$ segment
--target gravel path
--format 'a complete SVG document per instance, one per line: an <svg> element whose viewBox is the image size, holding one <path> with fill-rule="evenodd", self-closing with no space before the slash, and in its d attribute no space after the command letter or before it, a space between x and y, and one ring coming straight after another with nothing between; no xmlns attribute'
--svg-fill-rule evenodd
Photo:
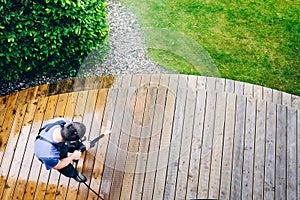
<svg viewBox="0 0 300 200"><path fill-rule="evenodd" d="M108 21L110 30L109 34L110 42L110 51L106 60L95 68L91 69L81 69L78 71L86 76L98 75L96 76L109 75L129 74L144 73L169 73L167 70L151 61L148 57L142 30L139 26L135 17L135 15L126 8L119 2L114 0L107 0ZM68 79L68 77L57 77L59 76L47 77L44 76L37 79L33 82L31 82L25 78L21 80L4 83L0 85L0 96L6 95L15 92L38 85L55 82Z"/></svg>

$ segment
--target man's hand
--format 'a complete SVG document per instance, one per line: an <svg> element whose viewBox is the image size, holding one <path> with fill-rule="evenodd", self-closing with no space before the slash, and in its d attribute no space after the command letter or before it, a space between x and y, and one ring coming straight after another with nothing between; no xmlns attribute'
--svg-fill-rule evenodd
<svg viewBox="0 0 300 200"><path fill-rule="evenodd" d="M82 153L80 151L76 150L69 156L73 159L71 160L79 160L81 156Z"/></svg>

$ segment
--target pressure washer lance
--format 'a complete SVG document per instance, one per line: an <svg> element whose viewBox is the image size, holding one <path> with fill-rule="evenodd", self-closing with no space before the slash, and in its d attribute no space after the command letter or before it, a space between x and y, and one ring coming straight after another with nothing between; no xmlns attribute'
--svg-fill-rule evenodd
<svg viewBox="0 0 300 200"><path fill-rule="evenodd" d="M102 138L107 135L110 135L111 134L111 130L106 130L105 132L91 141L89 141L90 145L90 148L94 147L97 142ZM105 198L102 197L95 191L85 182L83 182L89 190L91 190L94 194L98 196L98 198L103 199ZM86 148L83 144L79 149L78 151L83 152L87 149ZM77 168L78 163L78 159L76 162L75 160L75 168ZM85 137L84 140L81 141L87 140L86 139Z"/></svg>

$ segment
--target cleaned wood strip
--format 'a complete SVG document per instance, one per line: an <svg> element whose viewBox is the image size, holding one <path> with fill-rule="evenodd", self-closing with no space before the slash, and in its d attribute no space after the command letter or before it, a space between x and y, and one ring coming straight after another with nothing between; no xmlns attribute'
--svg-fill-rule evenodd
<svg viewBox="0 0 300 200"><path fill-rule="evenodd" d="M156 173L158 159L160 142L163 125L163 121L165 116L165 106L166 102L167 88L165 87L159 86L158 89L158 95L155 107L155 111L154 115L152 132L149 150L148 157L146 173L143 189L142 196L143 194L142 199L146 199L150 197L152 197L155 185L154 186L155 176L155 171Z"/></svg>
<svg viewBox="0 0 300 200"><path fill-rule="evenodd" d="M273 102L273 90L269 88L263 87L263 100L264 100L268 102Z"/></svg>
<svg viewBox="0 0 300 200"><path fill-rule="evenodd" d="M287 113L287 199L297 199L297 123L297 114L296 109L292 108L288 108Z"/></svg>
<svg viewBox="0 0 300 200"><path fill-rule="evenodd" d="M107 149L107 153L105 162L105 166L103 174L102 182L101 187L101 194L103 194L104 198L108 199L108 198L110 194L112 179L114 167L115 166L116 158L120 136L121 129L121 125L124 117L124 113L126 101L128 93L128 89L119 89L118 95L116 101L113 119L112 128L112 134L111 134Z"/></svg>
<svg viewBox="0 0 300 200"><path fill-rule="evenodd" d="M276 156L275 158L276 140L276 104L271 102L267 102L266 119L266 129L265 160L265 167L264 188L264 199L274 199L275 195L275 170L276 162L275 164Z"/></svg>
<svg viewBox="0 0 300 200"><path fill-rule="evenodd" d="M291 106L296 109L299 109L300 111L300 97L298 96L292 95L292 101Z"/></svg>
<svg viewBox="0 0 300 200"><path fill-rule="evenodd" d="M287 145L286 147L287 139L287 112L286 107L281 105L277 105L277 117L276 138L276 162L275 171L276 175L275 184L275 198L278 199L286 199L287 190L286 183L287 178L286 173L286 161L286 157Z"/></svg>
<svg viewBox="0 0 300 200"><path fill-rule="evenodd" d="M90 184L90 187L94 189L96 191L100 192L101 183L104 184L102 179L107 155L108 142L109 142L111 136L109 137L105 137L98 142L93 172L93 178ZM115 106L117 98L118 93L118 89L109 89L108 91L106 100L104 110L103 118L101 128L101 133L108 129L109 129L113 128L111 126L113 122L113 118L115 111L116 106ZM95 194L94 194L90 192L89 193L88 199L93 199L97 198ZM114 135L114 132L110 133ZM104 103L103 100L102 103Z"/></svg>
<svg viewBox="0 0 300 200"><path fill-rule="evenodd" d="M16 146L18 142L20 134L19 135L24 118L24 114L26 110L27 106L27 104L22 104L17 107L16 112L16 116L13 121L11 130L8 136L6 147L4 152L3 161L1 164L1 169L0 173L1 177L3 177L4 180L0 182L0 199L4 199L1 197L3 197L5 189L7 189L7 186L11 186L9 184L13 185L15 181L16 180L10 180L9 175L11 168L12 163L15 153Z"/></svg>
<svg viewBox="0 0 300 200"><path fill-rule="evenodd" d="M209 190L208 198L212 199L216 199L219 198L221 171L223 145L224 129L225 123L226 97L226 93L222 92L218 92L217 95L215 112L216 114L214 123L214 127L212 153L211 165L210 169Z"/></svg>
<svg viewBox="0 0 300 200"><path fill-rule="evenodd" d="M189 199L196 199L197 197L197 190L199 173L200 159L202 147L202 140L204 121L206 98L206 91L204 90L198 90L196 95L196 101L195 114L192 137L191 152L191 157L189 163L189 168L187 184L187 193L186 198Z"/></svg>
<svg viewBox="0 0 300 200"><path fill-rule="evenodd" d="M197 79L197 90L206 90L207 86L206 88L207 82L207 80L205 76L198 76Z"/></svg>
<svg viewBox="0 0 300 200"><path fill-rule="evenodd" d="M216 78L212 77L207 77L207 84L206 82L207 86L206 84L207 88L206 87L207 91L216 91Z"/></svg>
<svg viewBox="0 0 300 200"><path fill-rule="evenodd" d="M173 121L175 111L176 99L178 80L178 75L170 75L169 87L167 89L167 96L165 112L165 118L164 118L162 131L159 151L157 167L154 186L153 199L163 199L164 192L165 186L165 182L167 173L168 163L168 159L170 148L171 143L170 142L172 137Z"/></svg>
<svg viewBox="0 0 300 200"><path fill-rule="evenodd" d="M132 125L134 108L135 108L136 96L136 92L135 88L131 87L128 90L128 92L122 124L120 124L121 133L120 138L117 155L116 156L116 160L112 179L110 195L109 198L113 200L114 199L120 199L120 197L122 186L123 178L125 171L125 166L127 155L128 147Z"/></svg>
<svg viewBox="0 0 300 200"><path fill-rule="evenodd" d="M40 172L39 177L39 178L36 182L36 187L35 194L31 197L34 197L34 199L43 199L44 197L47 186L48 181L51 171L47 170L46 170L44 165L43 164ZM47 121L53 118L55 111L58 99L58 95L55 95L50 97L48 102L43 124ZM31 173L35 173L37 172L33 172ZM36 157L35 159L37 159Z"/></svg>
<svg viewBox="0 0 300 200"><path fill-rule="evenodd" d="M182 137L180 150L179 161L178 172L176 184L175 195L175 199L186 199L187 189L187 182L189 174L189 160L190 160L193 131L192 132L191 127L194 127L194 122L196 102L195 100L196 98L196 93L195 89L197 84L196 81L195 77L191 76L192 77L188 77L188 84L186 102L185 107Z"/></svg>
<svg viewBox="0 0 300 200"><path fill-rule="evenodd" d="M187 93L187 78L185 75L184 77L180 76L179 79L177 95L176 102L175 112L173 122L172 136L169 155L168 167L164 195L164 199L174 199L175 197L176 183L178 172L179 160L181 143L183 128L184 117L186 101Z"/></svg>
<svg viewBox="0 0 300 200"><path fill-rule="evenodd" d="M256 199L263 199L264 195L264 180L265 174L264 176L265 170L264 171L265 165L265 152L266 146L265 148L266 140L266 101L261 100L257 100L257 105L256 110L257 114L256 121L255 145L254 154L254 169L253 176L254 174L253 181L253 198Z"/></svg>
<svg viewBox="0 0 300 200"><path fill-rule="evenodd" d="M231 177L233 172L232 169L233 150L234 146L234 139L235 133L234 129L235 125L236 107L236 95L231 93L232 94L228 93L227 95L226 104L226 110L224 134L224 145L222 154L223 154L222 158L221 179L219 199L230 199Z"/></svg>
<svg viewBox="0 0 300 200"><path fill-rule="evenodd" d="M139 150L139 144L141 131L143 120L145 106L145 102L147 93L147 89L146 87L142 87L137 90L137 95L134 112L134 116L132 126L128 148L127 161L126 159L125 170L121 192L121 199L129 199L132 191L134 172L136 168L137 155Z"/></svg>
<svg viewBox="0 0 300 200"><path fill-rule="evenodd" d="M243 166L244 154L243 156L244 142L245 128L246 118L245 120L246 114L246 97L238 95L237 97L236 108L235 130L234 141L233 157L232 164L232 171L233 171L231 179L231 187L230 198L228 199L242 199L241 192L242 194L242 188Z"/></svg>
<svg viewBox="0 0 300 200"><path fill-rule="evenodd" d="M213 141L214 127L213 125L215 120L216 98L216 93L211 91L207 93L207 100L205 114L204 130L203 134L202 143L202 148L200 162L200 168L199 177L198 190L197 198L208 198L209 190L209 176L211 165L211 161L212 149Z"/></svg>
<svg viewBox="0 0 300 200"><path fill-rule="evenodd" d="M79 91L78 94L76 105L73 118L71 121L76 122L83 122L83 117L85 113L85 110L87 106L88 94L90 92L86 91ZM75 180L74 179L70 179L69 187L67 193L66 199L73 199L75 195L76 197L78 193L78 191L79 183ZM77 167L78 172L82 173L83 163L83 159L81 159L75 164L74 162L75 167Z"/></svg>
<svg viewBox="0 0 300 200"><path fill-rule="evenodd" d="M281 92L277 90L273 90L273 98L272 102L276 103L277 104L281 104L282 102L282 92Z"/></svg>
<svg viewBox="0 0 300 200"><path fill-rule="evenodd" d="M141 199L142 195L144 179L147 172L146 170L150 140L151 136L153 120L155 106L156 102L157 94L157 87L153 87L149 86L146 98L144 114L141 134L140 137L139 150L137 154L137 162L134 176L133 181L133 186L131 196L132 199Z"/></svg>
<svg viewBox="0 0 300 200"><path fill-rule="evenodd" d="M86 128L86 132L85 136L90 140L94 139L95 138L100 135L99 134L100 130L96 132L92 132L90 131L92 126L95 109L97 100L98 90L90 90L88 94L85 111L83 117L82 123L85 124ZM94 161L95 158L93 154L90 153L90 150L88 150L84 152L83 156L82 156L84 160L83 161L82 172L87 178L89 180L85 183L90 184L92 176L93 167ZM80 184L78 189L78 193L77 198L80 199L86 199L88 196L89 189L85 186L86 185Z"/></svg>
<svg viewBox="0 0 300 200"><path fill-rule="evenodd" d="M245 128L244 149L243 169L242 190L242 198L248 199L252 198L253 192L253 176L254 176L253 172L254 158L253 159L254 151L255 134L256 120L256 102L254 98L248 97L247 100L246 115Z"/></svg>
<svg viewBox="0 0 300 200"><path fill-rule="evenodd" d="M20 141L15 144L16 146L15 147L13 159L11 164L5 191L4 192L2 199L12 199L13 195L16 185L20 172L20 167L25 167L29 168L28 163L21 163L23 162L24 154L27 145L32 122L34 114L36 110L37 104L37 100L34 101L31 101L26 108L25 115L20 127L18 131L17 137L19 137L18 141Z"/></svg>
<svg viewBox="0 0 300 200"><path fill-rule="evenodd" d="M46 112L48 102L49 98L45 97L46 98L39 98L38 100L38 104L36 110L37 110L34 117L31 131L29 141L24 157L24 162L28 161L28 168L24 168L22 167L14 196L15 196L14 199L22 199L24 196L24 199L32 199L34 196L37 185L40 170L42 165L40 161L34 156L34 142L40 128L41 128L43 119ZM24 180L26 181L21 181Z"/></svg>

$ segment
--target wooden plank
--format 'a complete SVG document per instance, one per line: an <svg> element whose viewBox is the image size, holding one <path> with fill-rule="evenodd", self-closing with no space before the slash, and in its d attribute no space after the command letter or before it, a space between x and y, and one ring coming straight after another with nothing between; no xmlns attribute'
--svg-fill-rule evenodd
<svg viewBox="0 0 300 200"><path fill-rule="evenodd" d="M25 104L26 102L26 98L29 90L27 88L26 90L22 90L17 93L19 93L17 98L16 103L18 105Z"/></svg>
<svg viewBox="0 0 300 200"><path fill-rule="evenodd" d="M288 108L287 113L287 165L287 182L286 180L287 188L287 199L297 199L297 120L297 113L296 109L292 108Z"/></svg>
<svg viewBox="0 0 300 200"><path fill-rule="evenodd" d="M94 189L95 191L99 191L101 185L103 174L104 169L106 160L106 156L109 138L105 137L103 139L98 142L95 158L95 160L93 172L93 178L90 184L90 187ZM101 107L104 106L104 111L103 118L101 126L101 132L103 132L107 129L111 129L111 124L113 120L113 118L118 90L119 89L110 89L107 94L107 97L103 103L104 99L101 102ZM97 198L95 194L89 192L89 196L88 199L93 199ZM113 132L110 134L114 134Z"/></svg>
<svg viewBox="0 0 300 200"><path fill-rule="evenodd" d="M292 95L292 101L291 106L296 109L299 109L300 111L300 97L298 96Z"/></svg>
<svg viewBox="0 0 300 200"><path fill-rule="evenodd" d="M28 146L27 144L27 149L24 156L24 162L29 161L27 162L29 167L24 166L24 168L22 167L17 185L17 191L15 191L14 199L22 199L24 196L24 199L32 199L34 196L37 185L40 170L42 165L40 161L34 156L34 148L32 148L34 145L35 138L37 135L39 129L41 128L43 119L46 112L48 100L48 97L43 98L38 98L37 112L36 112L34 117L31 131ZM24 180L26 181L21 181Z"/></svg>
<svg viewBox="0 0 300 200"><path fill-rule="evenodd" d="M268 102L272 102L273 100L273 90L269 88L263 87L263 100L267 101Z"/></svg>
<svg viewBox="0 0 300 200"><path fill-rule="evenodd" d="M211 162L212 148L214 128L213 124L215 120L216 98L216 93L210 90L207 94L207 99L205 115L204 130L203 135L202 148L200 164L200 169L197 198L208 198L209 190L209 175L211 166Z"/></svg>
<svg viewBox="0 0 300 200"><path fill-rule="evenodd" d="M244 142L245 129L246 101L246 97L238 95L237 97L236 108L235 130L234 141L233 157L232 166L232 171L233 171L231 179L231 186L230 199L242 199L241 192L242 194L242 182L243 170L242 172L243 166L243 160L244 154L243 156Z"/></svg>
<svg viewBox="0 0 300 200"><path fill-rule="evenodd" d="M283 105L291 107L292 103L292 95L284 92L282 92L282 105Z"/></svg>
<svg viewBox="0 0 300 200"><path fill-rule="evenodd" d="M276 164L275 162L276 158L275 156L276 134L276 104L271 102L267 102L266 119L266 131L265 162L265 168L264 189L264 199L274 199L275 195L275 168Z"/></svg>
<svg viewBox="0 0 300 200"><path fill-rule="evenodd" d="M253 97L254 96L253 85L248 83L244 83L244 95L248 97Z"/></svg>
<svg viewBox="0 0 300 200"><path fill-rule="evenodd" d="M273 98L272 102L276 103L277 104L281 104L282 102L282 92L281 92L277 90L273 90Z"/></svg>
<svg viewBox="0 0 300 200"><path fill-rule="evenodd" d="M262 100L263 98L263 87L258 85L254 85L254 98L259 99L257 100Z"/></svg>
<svg viewBox="0 0 300 200"><path fill-rule="evenodd" d="M224 134L224 142L222 163L221 174L221 178L220 193L219 198L222 199L230 199L231 177L233 172L232 169L233 152L234 142L234 128L235 124L236 108L236 94L231 93L230 95L228 92L226 103L226 110Z"/></svg>
<svg viewBox="0 0 300 200"><path fill-rule="evenodd" d="M221 171L222 157L223 147L224 127L225 123L226 97L226 93L222 92L218 92L217 95L216 104L216 108L215 112L216 114L214 124L214 133L213 137L212 154L210 172L209 185L209 189L208 198L213 199L217 199L219 198Z"/></svg>
<svg viewBox="0 0 300 200"><path fill-rule="evenodd" d="M3 179L0 184L0 199L4 199L1 197L3 197L5 189L7 189L8 184L14 184L14 180L9 180L9 175L11 168L12 163L15 152L16 146L18 142L20 134L19 133L21 129L22 123L24 118L24 114L26 110L27 105L26 104L22 104L17 107L16 111L16 115L13 121L12 125L11 130L9 133L3 157L3 161L1 164L0 174Z"/></svg>
<svg viewBox="0 0 300 200"><path fill-rule="evenodd" d="M153 122L152 132L149 149L147 166L142 195L142 199L148 199L146 198L152 197L155 185L154 185L158 159L159 153L161 136L162 132L164 118L166 117L165 114L166 111L165 108L167 96L167 88L169 80L169 76L162 76L161 82L159 86L158 85L157 99L155 107L155 110Z"/></svg>
<svg viewBox="0 0 300 200"><path fill-rule="evenodd" d="M113 76L101 76L100 78L100 82L99 89L111 88L114 84L115 82L115 78L117 77Z"/></svg>
<svg viewBox="0 0 300 200"><path fill-rule="evenodd" d="M100 191L101 191L101 195L103 195L105 199L109 199L108 198L110 194L112 180L114 165L115 167L116 158L120 136L121 128L120 129L123 120L126 101L128 93L128 89L119 89L115 105L115 110L113 118L112 129L113 134L110 137L109 143L108 144L104 170L102 180Z"/></svg>
<svg viewBox="0 0 300 200"><path fill-rule="evenodd" d="M254 176L253 172L254 158L253 159L254 151L255 132L256 120L256 102L254 98L252 98L248 97L247 100L245 128L244 148L243 169L242 194L242 198L243 198L247 199L252 198L253 192L253 176Z"/></svg>
<svg viewBox="0 0 300 200"><path fill-rule="evenodd" d="M94 132L91 132L91 128L93 124L95 108L96 108L97 98L98 94L98 90L90 90L88 94L88 97L82 123L85 124L86 128L86 132L85 136L90 140L94 139L100 135L100 129ZM92 179L93 165L95 161L95 151L94 149L90 149L84 152L83 159L84 159L83 164L82 172L87 178L88 179L86 183L89 185ZM80 199L86 199L88 196L89 189L84 185L82 184L79 186L77 198Z"/></svg>
<svg viewBox="0 0 300 200"><path fill-rule="evenodd" d="M43 84L45 85L41 85L38 87L37 96L35 97L39 98L43 98L48 96L49 84Z"/></svg>
<svg viewBox="0 0 300 200"><path fill-rule="evenodd" d="M205 113L206 99L206 91L204 90L198 90L196 95L196 103L194 120L193 133L191 148L191 154L187 185L187 194L186 198L189 199L196 199L197 197L197 193L199 172L200 160L202 148L202 142L203 130Z"/></svg>
<svg viewBox="0 0 300 200"><path fill-rule="evenodd" d="M50 174L46 190L44 199L48 200L55 199L57 192L57 186L59 182L60 174L57 170L52 170ZM53 117L65 117L65 111L68 100L68 94L64 93L66 94L62 94L58 95L58 99L55 112Z"/></svg>
<svg viewBox="0 0 300 200"><path fill-rule="evenodd" d="M225 82L225 90L224 91L228 93L234 93L235 88L235 84L233 80L226 79Z"/></svg>
<svg viewBox="0 0 300 200"><path fill-rule="evenodd" d="M36 187L35 194L32 196L30 196L35 198L33 199L40 199L44 198L45 193L47 186L48 178L49 180L50 171L46 170L44 165L43 165L40 172L39 177L39 178L36 182ZM58 95L55 95L50 97L48 102L46 112L44 118L44 122L45 122L53 118L55 111L58 99ZM31 173L35 173L37 172L33 172Z"/></svg>
<svg viewBox="0 0 300 200"><path fill-rule="evenodd" d="M134 174L136 167L137 156L139 148L139 143L144 112L145 106L145 102L147 93L147 89L144 87L142 87L137 90L137 95L134 113L134 115L131 132L130 135L130 139L128 147L128 151L127 158L125 166L125 171L121 192L121 196L120 194L121 199L129 199L132 191L133 182Z"/></svg>
<svg viewBox="0 0 300 200"><path fill-rule="evenodd" d="M264 195L264 190L265 162L265 158L266 130L266 101L260 100L258 100L256 110L257 110L256 125L255 144L254 157L253 188L253 198L256 199L263 199Z"/></svg>
<svg viewBox="0 0 300 200"><path fill-rule="evenodd" d="M297 196L299 199L300 195L300 172L299 174L300 170L300 142L299 144L300 138L300 109L298 109L297 112L297 140L296 139L297 143Z"/></svg>
<svg viewBox="0 0 300 200"><path fill-rule="evenodd" d="M136 165L135 172L133 180L133 185L131 197L133 199L141 199L142 197L143 185L147 171L146 170L147 165L148 153L150 141L152 129L154 112L154 105L156 104L157 92L157 87L148 87L148 90L146 98L144 114L143 119L142 129L140 137L139 146L139 150L137 154Z"/></svg>
<svg viewBox="0 0 300 200"><path fill-rule="evenodd" d="M177 178L175 193L175 199L186 199L187 189L187 185L189 170L189 161L190 159L192 142L193 130L191 130L191 127L194 127L194 122L196 102L195 100L196 98L196 82L197 80L193 77L188 76L188 84L186 102L184 116L183 128L179 159L178 173Z"/></svg>
<svg viewBox="0 0 300 200"><path fill-rule="evenodd" d="M106 125L103 125L103 120L106 103L108 91L108 89L102 89L98 91L97 99L95 107L95 110L91 127L90 139L92 139L100 134L102 125L105 128ZM96 145L96 146L88 150L88 155L90 155L94 157L93 162L88 164L92 167L92 174L90 175L91 179L90 182L90 186L94 189L96 189L97 188L93 188L94 187L95 179L95 175L97 168L95 168L95 163L97 162L97 158L96 156L98 149L98 145ZM95 198L94 194L90 192L89 193L87 199L94 198ZM107 137L106 137L100 140L99 143L106 140L107 142ZM99 189L99 185L98 187L97 189Z"/></svg>
<svg viewBox="0 0 300 200"><path fill-rule="evenodd" d="M154 186L153 199L163 199L164 192L165 188L165 181L167 172L168 162L168 158L171 142L170 144L173 126L173 119L175 111L176 99L178 80L178 75L170 75L169 86L167 92L167 96L165 112L161 137L157 167L156 175L155 180Z"/></svg>
<svg viewBox="0 0 300 200"><path fill-rule="evenodd" d="M166 181L164 196L164 199L175 199L176 181L178 173L179 158L180 154L180 150L183 128L184 117L186 101L187 91L187 77L185 77L179 76L178 91L177 90L176 103L175 112L173 124L171 144L170 147L168 166Z"/></svg>
<svg viewBox="0 0 300 200"><path fill-rule="evenodd" d="M135 88L129 88L128 91L125 108L122 124L120 124L121 131L120 140L116 157L116 160L112 179L110 195L109 198L112 199L120 199L120 195L122 186L123 178L125 170L125 166L130 135L132 125L133 115L136 99L136 95Z"/></svg>
<svg viewBox="0 0 300 200"><path fill-rule="evenodd" d="M86 107L87 105L88 95L88 91L80 91L79 93L78 91L78 96L75 109L73 118L71 121L75 122L79 122L82 123L85 112ZM76 197L78 193L78 191L79 183L75 180L74 179L70 179L69 186L67 193L66 199L73 199L75 195ZM75 166L76 167L78 172L82 173L83 163L83 159L80 159Z"/></svg>
<svg viewBox="0 0 300 200"><path fill-rule="evenodd" d="M219 92L224 92L225 90L225 83L226 85L225 80L226 79L218 78L216 80L216 84L215 88L216 86L216 91Z"/></svg>
<svg viewBox="0 0 300 200"><path fill-rule="evenodd" d="M206 88L207 82L207 80L205 76L198 76L197 83L197 89L200 90L206 90L207 86Z"/></svg>
<svg viewBox="0 0 300 200"><path fill-rule="evenodd" d="M243 82L235 81L235 88L234 86L235 90L234 92L238 95L244 95L244 83Z"/></svg>
<svg viewBox="0 0 300 200"><path fill-rule="evenodd" d="M286 180L287 182L286 171L286 158L287 146L286 148L287 138L287 112L286 107L281 105L277 105L277 117L276 138L276 154L275 181L275 187L276 185L275 194L275 198L278 199L285 199L287 198L286 193L287 195Z"/></svg>
<svg viewBox="0 0 300 200"><path fill-rule="evenodd" d="M37 104L37 100L33 101L31 101L26 108L25 115L23 120L20 124L20 128L19 129L16 137L19 137L17 142L15 145L14 153L10 167L10 170L8 176L8 181L7 179L5 190L2 199L12 199L13 195L19 175L20 175L20 168L23 167L30 167L27 163L23 163L24 153L28 143L29 135L31 129L31 125L35 111L36 111ZM7 158L6 161L8 161Z"/></svg>
<svg viewBox="0 0 300 200"><path fill-rule="evenodd" d="M207 77L207 88L205 88L209 91L215 91L216 89L216 78L212 77Z"/></svg>
<svg viewBox="0 0 300 200"><path fill-rule="evenodd" d="M84 90L94 90L95 88L95 83L96 77L87 77L89 78L85 78L85 81Z"/></svg>
<svg viewBox="0 0 300 200"><path fill-rule="evenodd" d="M1 98L1 102L0 113L1 111L0 120L0 131L4 130L3 129L3 124L7 117L11 117L6 113L9 111L13 105L15 105L18 94L19 93L15 93L10 95L2 97ZM0 136L1 137L2 133ZM1 144L0 146L2 146ZM1 151L1 147L0 149Z"/></svg>

